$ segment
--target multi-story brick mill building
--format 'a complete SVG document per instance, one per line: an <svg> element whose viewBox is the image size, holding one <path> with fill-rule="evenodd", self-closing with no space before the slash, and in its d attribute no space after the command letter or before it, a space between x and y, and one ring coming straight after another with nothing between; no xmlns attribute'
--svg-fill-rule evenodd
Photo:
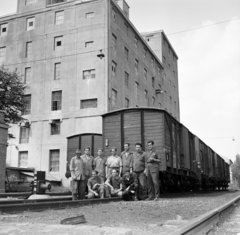
<svg viewBox="0 0 240 235"><path fill-rule="evenodd" d="M164 62L162 54L153 52L156 47L162 48L163 44L156 42L155 47L139 33L129 19L129 8L125 0L91 0L87 1L79 0L18 0L17 14L0 17L0 63L11 70L17 69L21 75L23 83L27 84L26 99L28 103L23 114L28 122L17 125L12 125L10 131L16 138L12 140L10 144L17 144L19 151L9 145L7 155L7 161L10 166L34 167L38 170L43 170L64 179L67 159L73 156L76 148L82 148L86 145L91 145L93 154L97 148L102 145L102 114L114 110L129 107L153 107L165 109L179 121L179 106L177 66L177 56L163 32L159 33L164 40L164 46L169 54L168 59L168 64ZM170 75L168 65L172 65L175 76Z"/></svg>

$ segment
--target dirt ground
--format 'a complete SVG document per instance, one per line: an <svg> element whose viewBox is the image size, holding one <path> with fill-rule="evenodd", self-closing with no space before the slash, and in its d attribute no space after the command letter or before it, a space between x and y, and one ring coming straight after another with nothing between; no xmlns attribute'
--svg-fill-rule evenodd
<svg viewBox="0 0 240 235"><path fill-rule="evenodd" d="M60 224L60 221L66 218L82 215L84 215L88 224L91 225L129 228L133 229L134 234L147 234L143 231L148 231L148 233L155 233L162 231L165 224L170 220L190 220L224 204L236 197L240 195L240 191L233 192L228 191L224 192L216 192L204 194L196 194L185 196L178 196L162 198L158 201L137 201L127 202L123 201L104 204L89 205L76 208L61 210L52 210L40 212L26 212L13 216L0 217L0 221L8 222L33 223L56 224Z"/></svg>

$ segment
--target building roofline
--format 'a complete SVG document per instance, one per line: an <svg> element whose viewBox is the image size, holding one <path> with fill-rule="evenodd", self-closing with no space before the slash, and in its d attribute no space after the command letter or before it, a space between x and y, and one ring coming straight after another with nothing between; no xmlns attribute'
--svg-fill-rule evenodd
<svg viewBox="0 0 240 235"><path fill-rule="evenodd" d="M170 42L168 38L167 37L167 36L163 30L156 30L158 31L153 31L140 33L144 36L146 36L150 34L155 34L162 33L160 34L164 35L164 37L167 41L171 48L174 53L174 54L177 58L178 60L178 56L176 52Z"/></svg>
<svg viewBox="0 0 240 235"><path fill-rule="evenodd" d="M122 10L114 0L112 0L110 1L114 3L113 4L117 7L121 14L124 18L134 30L139 38L141 39L143 43L150 51L158 62L163 69L164 69L164 67L162 63L158 57L152 49L147 43L144 39L140 32L139 32L130 20L130 19L125 16Z"/></svg>

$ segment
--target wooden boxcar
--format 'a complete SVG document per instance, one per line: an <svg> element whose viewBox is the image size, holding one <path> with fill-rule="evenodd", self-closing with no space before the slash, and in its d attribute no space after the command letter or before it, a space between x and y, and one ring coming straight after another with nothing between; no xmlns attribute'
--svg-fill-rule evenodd
<svg viewBox="0 0 240 235"><path fill-rule="evenodd" d="M189 189L194 188L197 180L194 140L194 136L187 128L182 125L164 110L151 108L130 108L115 111L103 115L103 137L105 154L109 153L111 147L116 147L119 154L123 149L124 143L130 143L131 150L135 150L135 143L139 142L143 144L143 150L147 150L147 142L152 139L155 143L155 148L160 152L161 158L160 170L161 190L181 190L185 188Z"/></svg>

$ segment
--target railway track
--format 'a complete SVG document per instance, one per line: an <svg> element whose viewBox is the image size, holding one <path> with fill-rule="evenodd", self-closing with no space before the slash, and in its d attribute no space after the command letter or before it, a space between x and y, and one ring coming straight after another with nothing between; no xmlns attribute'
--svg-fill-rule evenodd
<svg viewBox="0 0 240 235"><path fill-rule="evenodd" d="M233 211L234 208L238 205L240 205L240 196L239 196L227 203L217 208L198 217L192 220L186 224L184 224L178 227L168 231L164 233L161 234L166 235L200 235L207 234L212 230L215 225L217 225L220 220L221 216L223 216L225 213Z"/></svg>

